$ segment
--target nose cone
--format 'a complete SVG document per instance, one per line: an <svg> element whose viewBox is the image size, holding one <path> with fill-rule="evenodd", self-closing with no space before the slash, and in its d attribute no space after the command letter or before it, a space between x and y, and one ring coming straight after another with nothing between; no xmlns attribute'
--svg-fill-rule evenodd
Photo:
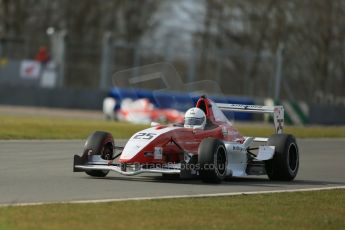
<svg viewBox="0 0 345 230"><path fill-rule="evenodd" d="M147 143L140 142L136 141L131 141L130 143L129 141L123 150L123 151L120 157L120 162L125 163L126 161L126 163L131 160L136 156L138 156L147 145Z"/></svg>
<svg viewBox="0 0 345 230"><path fill-rule="evenodd" d="M153 160L153 158L148 158L145 154L146 152L153 153L155 147L164 144L171 135L169 135L169 132L179 128L175 127L167 127L159 129L152 127L136 133L131 137L124 148L119 160L122 163L146 163Z"/></svg>

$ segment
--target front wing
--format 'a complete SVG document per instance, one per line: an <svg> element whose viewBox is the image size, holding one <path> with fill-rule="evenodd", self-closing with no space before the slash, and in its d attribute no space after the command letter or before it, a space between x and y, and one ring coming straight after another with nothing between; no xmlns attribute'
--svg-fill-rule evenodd
<svg viewBox="0 0 345 230"><path fill-rule="evenodd" d="M101 158L100 155L96 155L82 156L74 155L74 159L73 170L75 172L79 172L97 170L108 170L116 172L128 176L135 175L143 173L153 173L176 174L180 174L181 170L181 164L154 165L140 164L141 163L136 164L126 165L118 163L112 161L108 161Z"/></svg>

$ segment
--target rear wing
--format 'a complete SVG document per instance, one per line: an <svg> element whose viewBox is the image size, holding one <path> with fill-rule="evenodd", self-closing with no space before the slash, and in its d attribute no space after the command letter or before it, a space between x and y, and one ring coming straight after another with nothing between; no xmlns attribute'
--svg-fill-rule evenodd
<svg viewBox="0 0 345 230"><path fill-rule="evenodd" d="M240 112L261 113L268 113L273 114L274 120L274 124L276 132L277 133L283 133L284 119L284 110L283 106L270 106L250 105L234 104L216 103L217 106L222 110Z"/></svg>

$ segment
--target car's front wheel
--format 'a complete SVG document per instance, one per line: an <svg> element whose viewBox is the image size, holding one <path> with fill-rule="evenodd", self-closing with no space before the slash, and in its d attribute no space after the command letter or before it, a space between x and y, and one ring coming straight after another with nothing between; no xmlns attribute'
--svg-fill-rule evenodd
<svg viewBox="0 0 345 230"><path fill-rule="evenodd" d="M114 150L114 141L113 137L110 133L101 131L96 131L89 136L85 144L84 150L84 154L91 155L100 155L102 159L107 160L108 160L112 159ZM85 174L95 177L105 177L109 172L109 170L88 170L84 172L87 173Z"/></svg>

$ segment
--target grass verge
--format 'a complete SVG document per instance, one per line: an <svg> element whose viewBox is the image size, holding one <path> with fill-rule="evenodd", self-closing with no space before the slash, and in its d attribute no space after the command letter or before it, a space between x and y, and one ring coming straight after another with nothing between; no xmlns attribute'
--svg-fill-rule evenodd
<svg viewBox="0 0 345 230"><path fill-rule="evenodd" d="M135 125L126 123L114 122L110 122L99 120L93 120L73 119L49 117L34 117L12 116L0 116L0 139L84 139L91 133L97 130L107 131L112 133L115 138L129 138L134 133L149 126L141 125Z"/></svg>
<svg viewBox="0 0 345 230"><path fill-rule="evenodd" d="M284 133L292 134L298 138L345 138L345 126L284 126ZM263 126L253 125L253 126L246 124L247 125L239 124L238 126L234 125L239 129L239 131L246 136L267 137L271 136L274 132L274 128L273 125L261 125Z"/></svg>
<svg viewBox="0 0 345 230"><path fill-rule="evenodd" d="M135 125L127 123L114 122L110 122L99 120L67 119L67 118L48 117L12 116L0 115L0 139L84 139L92 132L98 130L102 130L111 132L115 138L128 138L135 132L148 127L147 125ZM287 126L285 130L286 133L290 133L299 138L341 137L345 137L345 126L337 127L325 127L321 126L303 127ZM244 136L258 136L267 137L271 135L274 131L273 125L269 125L265 124L261 125L255 124L234 124Z"/></svg>
<svg viewBox="0 0 345 230"><path fill-rule="evenodd" d="M62 204L16 207L0 207L0 229L7 229L342 229L345 225L345 189L336 189L334 190L306 192L238 196L203 198L166 199L142 201L129 201L98 204Z"/></svg>

